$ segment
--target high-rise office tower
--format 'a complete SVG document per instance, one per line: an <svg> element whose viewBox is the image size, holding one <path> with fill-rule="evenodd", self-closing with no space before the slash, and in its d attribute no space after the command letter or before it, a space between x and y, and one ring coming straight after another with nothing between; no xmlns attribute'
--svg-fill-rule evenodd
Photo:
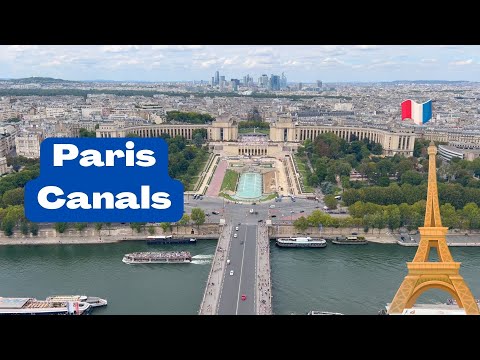
<svg viewBox="0 0 480 360"><path fill-rule="evenodd" d="M219 85L219 71L216 71L215 74L215 85Z"/></svg>
<svg viewBox="0 0 480 360"><path fill-rule="evenodd" d="M280 89L280 76L272 74L270 78L269 90L275 91L279 91Z"/></svg>
<svg viewBox="0 0 480 360"><path fill-rule="evenodd" d="M298 90L302 90L302 87L303 85L300 81L298 84Z"/></svg>
<svg viewBox="0 0 480 360"><path fill-rule="evenodd" d="M281 84L280 82L281 89L285 89L287 86L287 79L283 72L282 71Z"/></svg>
<svg viewBox="0 0 480 360"><path fill-rule="evenodd" d="M320 80L318 80L316 81L317 85L318 88L322 88L322 81Z"/></svg>
<svg viewBox="0 0 480 360"><path fill-rule="evenodd" d="M211 85L212 87L215 86L215 77L212 77L211 80Z"/></svg>
<svg viewBox="0 0 480 360"><path fill-rule="evenodd" d="M259 79L259 86L261 87L268 88L269 86L269 79L267 75L265 74L263 74Z"/></svg>

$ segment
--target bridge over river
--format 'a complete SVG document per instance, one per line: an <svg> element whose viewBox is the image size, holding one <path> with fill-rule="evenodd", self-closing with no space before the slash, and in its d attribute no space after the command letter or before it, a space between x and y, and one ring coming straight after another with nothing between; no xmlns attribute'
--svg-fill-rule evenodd
<svg viewBox="0 0 480 360"><path fill-rule="evenodd" d="M267 218L267 210L258 209L258 214L249 213L251 206L238 204L228 204L235 207L235 211L227 211L226 221L221 232L206 285L204 294L199 312L200 315L239 315L272 314L269 244L266 223L258 220Z"/></svg>

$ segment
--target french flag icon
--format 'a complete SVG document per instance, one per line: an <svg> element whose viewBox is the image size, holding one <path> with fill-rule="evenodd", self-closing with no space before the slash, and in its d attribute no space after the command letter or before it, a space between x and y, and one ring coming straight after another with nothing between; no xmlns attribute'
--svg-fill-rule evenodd
<svg viewBox="0 0 480 360"><path fill-rule="evenodd" d="M432 101L430 100L420 104L412 100L408 99L401 103L402 115L402 120L408 119L412 119L415 124L421 125L427 123L432 117Z"/></svg>

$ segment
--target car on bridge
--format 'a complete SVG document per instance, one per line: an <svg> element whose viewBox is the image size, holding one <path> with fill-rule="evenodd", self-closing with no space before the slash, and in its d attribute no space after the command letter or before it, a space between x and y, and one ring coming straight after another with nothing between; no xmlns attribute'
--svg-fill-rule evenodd
<svg viewBox="0 0 480 360"><path fill-rule="evenodd" d="M244 294L241 295L241 300L244 301L247 299L246 295Z"/></svg>
<svg viewBox="0 0 480 360"><path fill-rule="evenodd" d="M231 270L230 272L230 276L233 276L234 274L234 270Z"/></svg>
<svg viewBox="0 0 480 360"><path fill-rule="evenodd" d="M239 227L237 225L235 229L237 232L239 229Z"/></svg>
<svg viewBox="0 0 480 360"><path fill-rule="evenodd" d="M234 235L234 238L238 238L236 237L238 236L236 232Z"/></svg>

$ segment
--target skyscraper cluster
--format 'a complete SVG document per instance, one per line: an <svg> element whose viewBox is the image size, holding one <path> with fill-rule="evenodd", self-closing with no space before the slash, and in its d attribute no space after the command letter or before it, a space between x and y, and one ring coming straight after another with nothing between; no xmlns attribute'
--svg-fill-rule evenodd
<svg viewBox="0 0 480 360"><path fill-rule="evenodd" d="M214 76L211 79L211 86L218 86L220 90L224 90L224 88L230 86L233 91L238 91L238 87L242 85L245 87L252 87L256 85L258 87L273 91L278 91L287 88L287 78L283 72L281 76L272 74L271 73L270 77L266 74L262 74L258 79L257 84L255 84L254 79L248 74L243 77L242 81L238 79L231 79L230 82L226 82L225 76L220 75L219 71L216 71Z"/></svg>

